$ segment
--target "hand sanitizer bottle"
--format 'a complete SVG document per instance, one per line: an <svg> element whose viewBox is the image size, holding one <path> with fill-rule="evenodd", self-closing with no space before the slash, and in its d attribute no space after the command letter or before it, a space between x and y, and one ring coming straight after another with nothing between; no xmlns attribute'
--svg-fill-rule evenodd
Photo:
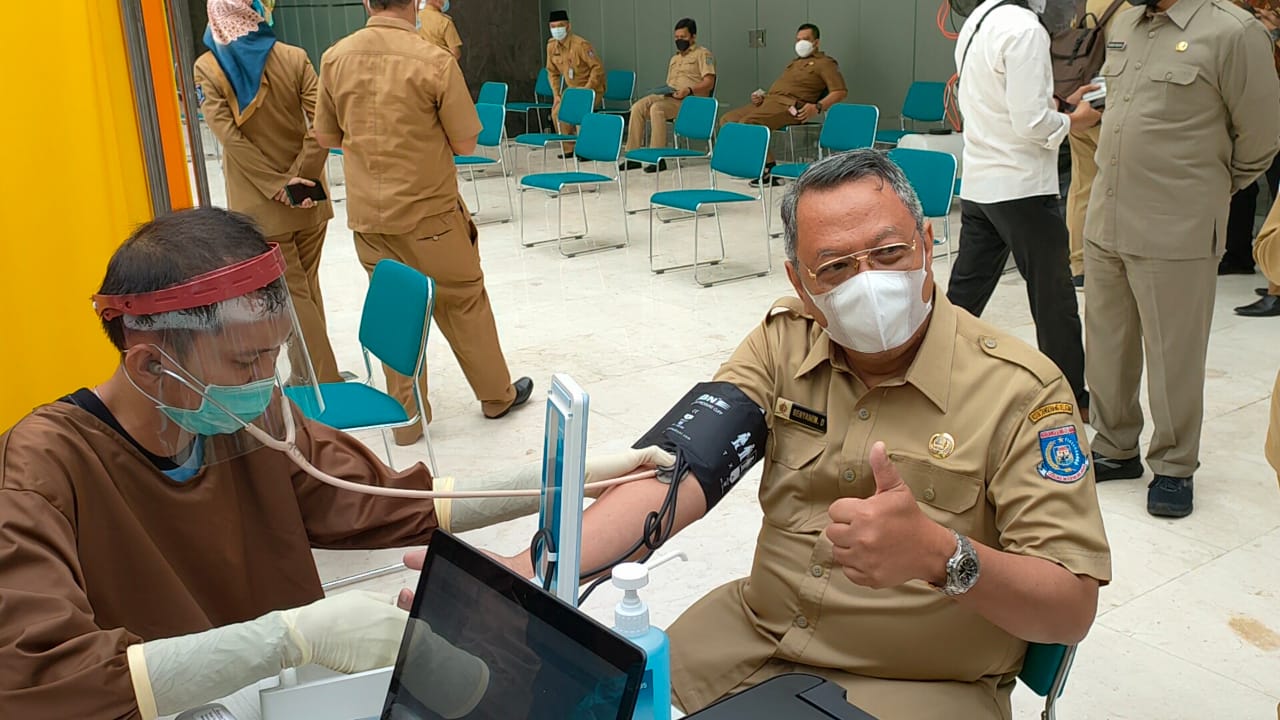
<svg viewBox="0 0 1280 720"><path fill-rule="evenodd" d="M638 590L649 584L649 567L639 563L622 563L612 570L612 583L624 592L624 597L615 607L615 631L643 649L647 657L640 693L633 716L634 720L671 720L671 707L669 641L664 631L651 626L648 607L639 597Z"/></svg>

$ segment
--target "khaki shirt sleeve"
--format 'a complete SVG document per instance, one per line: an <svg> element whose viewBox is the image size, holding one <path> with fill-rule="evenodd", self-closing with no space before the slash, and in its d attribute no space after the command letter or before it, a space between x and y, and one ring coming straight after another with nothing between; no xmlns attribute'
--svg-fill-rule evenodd
<svg viewBox="0 0 1280 720"><path fill-rule="evenodd" d="M325 135L335 135L340 137L344 134L337 116L335 100L333 95L335 80L333 67L327 55L322 57L317 98L315 105L315 114L313 126L315 132Z"/></svg>
<svg viewBox="0 0 1280 720"><path fill-rule="evenodd" d="M704 78L709 75L715 75L716 71L715 60L713 55L709 50L701 55L699 62L699 73Z"/></svg>
<svg viewBox="0 0 1280 720"><path fill-rule="evenodd" d="M460 48L463 44L462 40L457 30L454 22L451 20L447 23L444 35L446 44L452 49Z"/></svg>
<svg viewBox="0 0 1280 720"><path fill-rule="evenodd" d="M260 193L271 199L284 187L291 176L275 168L256 145L251 142L240 130L230 105L235 99L224 94L222 82L211 77L198 62L194 70L194 79L204 96L201 109L205 122L223 147L225 162L238 168Z"/></svg>
<svg viewBox="0 0 1280 720"><path fill-rule="evenodd" d="M1221 93L1229 114L1234 138L1231 162L1233 191L1246 187L1266 171L1280 147L1280 82L1275 71L1272 41L1260 22L1251 19L1242 32L1234 34L1233 41L1226 46L1220 81Z"/></svg>
<svg viewBox="0 0 1280 720"><path fill-rule="evenodd" d="M775 350L779 335L772 315L745 338L727 361L719 368L713 379L718 382L727 382L736 386L762 408L766 410L767 425L772 428L772 409L775 392L776 354ZM776 309L770 312L782 313L787 311Z"/></svg>
<svg viewBox="0 0 1280 720"><path fill-rule="evenodd" d="M298 468L291 479L312 547L335 549L373 549L426 544L437 527L433 501L383 497L350 492L319 482ZM343 432L305 420L298 414L297 446L314 466L334 476L370 485L408 489L430 490L434 486L430 473L421 462L399 472L388 468L361 443Z"/></svg>
<svg viewBox="0 0 1280 720"><path fill-rule="evenodd" d="M290 171L292 176L313 179L318 178L324 169L328 151L317 142L309 131L303 139L303 146ZM315 126L316 109L319 87L318 77L309 60L304 57L301 61L300 88L300 101L309 126Z"/></svg>
<svg viewBox="0 0 1280 720"><path fill-rule="evenodd" d="M1032 395L1017 419L996 472L988 484L987 497L993 508L1002 551L1041 558L1059 565L1077 575L1090 576L1105 584L1111 580L1110 554L1097 497L1092 463L1083 424L1074 406L1073 394L1065 379L1059 378ZM1055 448L1075 453L1066 460L1055 454Z"/></svg>
<svg viewBox="0 0 1280 720"><path fill-rule="evenodd" d="M546 68L548 76L548 81L554 97L560 97L561 91L561 74L559 69L553 61L552 49L555 39L548 43L546 54L547 58L546 64Z"/></svg>
<svg viewBox="0 0 1280 720"><path fill-rule="evenodd" d="M438 114L446 136L450 143L474 139L481 133L482 126L459 65L455 62L448 62L443 64L442 74L440 78L440 96L436 99Z"/></svg>
<svg viewBox="0 0 1280 720"><path fill-rule="evenodd" d="M583 61L588 65L589 69L588 77L584 87L604 89L606 80L604 67L599 55L594 49L591 43L584 40L582 44L582 51ZM602 99L597 96L597 103Z"/></svg>
<svg viewBox="0 0 1280 720"><path fill-rule="evenodd" d="M842 74L839 69L838 64L833 58L828 63L824 63L820 75L826 85L826 89L828 94L836 92L847 92L847 87Z"/></svg>

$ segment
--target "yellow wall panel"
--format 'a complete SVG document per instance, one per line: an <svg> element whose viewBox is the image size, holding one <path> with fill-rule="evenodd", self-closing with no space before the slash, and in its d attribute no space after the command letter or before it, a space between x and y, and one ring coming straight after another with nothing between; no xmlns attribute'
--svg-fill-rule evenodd
<svg viewBox="0 0 1280 720"><path fill-rule="evenodd" d="M7 3L5 23L0 24L0 224L0 302L6 327L0 355L0 428L8 427L35 406L82 386L93 386L113 370L117 356L99 327L89 300L101 281L107 259L134 226L149 219L151 213L118 2L111 0L66 0L50 3Z"/></svg>

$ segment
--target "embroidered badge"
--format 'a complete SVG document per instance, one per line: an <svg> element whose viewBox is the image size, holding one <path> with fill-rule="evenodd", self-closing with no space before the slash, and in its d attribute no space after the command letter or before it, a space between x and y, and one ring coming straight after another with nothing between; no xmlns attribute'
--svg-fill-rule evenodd
<svg viewBox="0 0 1280 720"><path fill-rule="evenodd" d="M1081 447L1075 425L1068 425L1039 432L1039 438L1042 460L1037 466L1037 472L1044 478L1063 484L1071 484L1081 479L1087 471L1089 462Z"/></svg>
<svg viewBox="0 0 1280 720"><path fill-rule="evenodd" d="M804 407L784 398L778 398L774 414L790 421L821 433L825 433L827 428L827 415L812 409Z"/></svg>
<svg viewBox="0 0 1280 720"><path fill-rule="evenodd" d="M950 456L954 452L956 445L954 438L950 433L937 433L931 437L928 444L929 454L938 459L944 459Z"/></svg>
<svg viewBox="0 0 1280 720"><path fill-rule="evenodd" d="M195 91L197 103L202 105L205 100L205 95L203 91L202 85L198 84L195 87Z"/></svg>
<svg viewBox="0 0 1280 720"><path fill-rule="evenodd" d="M1058 414L1065 414L1070 415L1073 411L1073 405L1069 403L1052 403L1041 406L1028 414L1029 420L1033 423L1037 422L1046 417Z"/></svg>

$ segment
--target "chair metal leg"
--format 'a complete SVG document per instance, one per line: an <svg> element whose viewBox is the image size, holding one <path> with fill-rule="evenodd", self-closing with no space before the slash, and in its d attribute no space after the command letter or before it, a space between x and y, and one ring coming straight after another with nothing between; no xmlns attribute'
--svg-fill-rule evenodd
<svg viewBox="0 0 1280 720"><path fill-rule="evenodd" d="M772 267L772 260L768 234L765 234L766 267L761 270L755 270L736 275L704 281L699 275L697 265L694 270L694 278L697 283L705 288L737 280L755 277L762 277L770 274ZM725 254L724 250L722 228L717 205L715 214L721 245L723 258ZM760 197L763 219L767 219L767 211L762 188Z"/></svg>
<svg viewBox="0 0 1280 720"><path fill-rule="evenodd" d="M382 430L381 433L384 443L388 467L394 469L394 462L389 434L387 430Z"/></svg>
<svg viewBox="0 0 1280 720"><path fill-rule="evenodd" d="M468 177L473 189L473 194L475 201L475 205L470 214L473 218L479 215L481 204L480 198L474 170L470 165L467 169L468 171Z"/></svg>

